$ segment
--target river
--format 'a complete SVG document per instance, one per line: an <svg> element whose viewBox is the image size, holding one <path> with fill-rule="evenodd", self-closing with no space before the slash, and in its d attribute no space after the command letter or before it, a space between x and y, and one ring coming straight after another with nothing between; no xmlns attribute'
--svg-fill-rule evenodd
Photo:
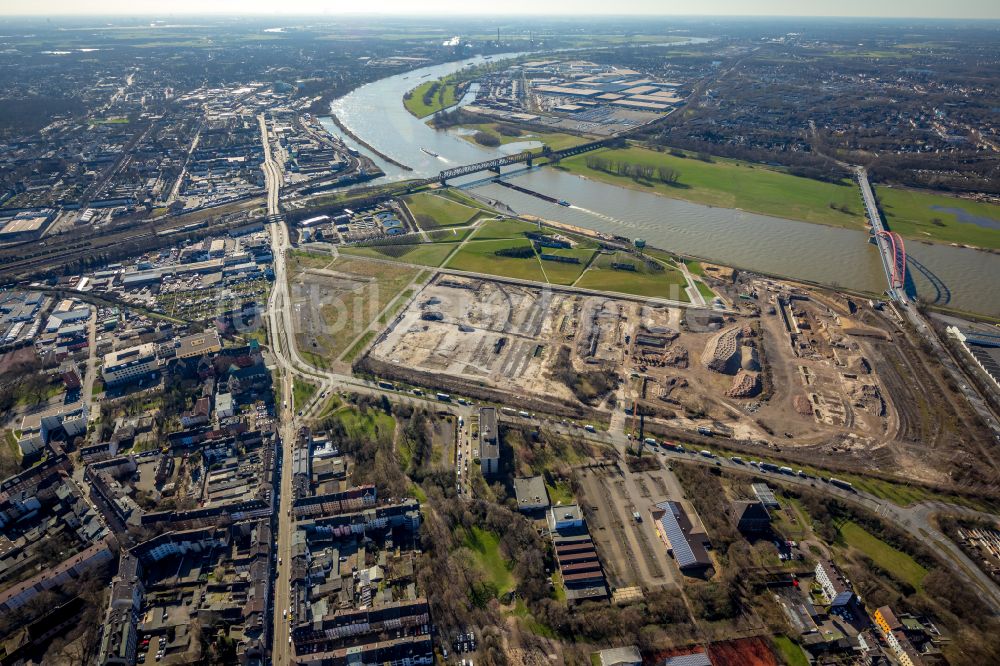
<svg viewBox="0 0 1000 666"><path fill-rule="evenodd" d="M867 232L824 226L735 210L695 204L600 183L549 168L535 168L510 177L521 186L571 202L570 208L550 203L491 183L476 188L477 193L505 203L516 211L616 235L644 238L653 246L741 268L838 287L875 292L886 289L886 280L874 245L867 242ZM372 82L331 103L331 110L352 132L375 148L414 169L411 173L383 161L342 134L328 119L321 119L329 131L373 158L391 180L432 176L447 168L489 159L502 151L471 144L452 131L436 131L406 111L402 103L403 94L425 80L432 80L486 60L476 57L417 70ZM917 293L949 307L1000 317L1000 289L995 288L1000 271L1000 255L958 247L909 241L907 254L918 261L907 267ZM935 276L933 281L916 267Z"/></svg>

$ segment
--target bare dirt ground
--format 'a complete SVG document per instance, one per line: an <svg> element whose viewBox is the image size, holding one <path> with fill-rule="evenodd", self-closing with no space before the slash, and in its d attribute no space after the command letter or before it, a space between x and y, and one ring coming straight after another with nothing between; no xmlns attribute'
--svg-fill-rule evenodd
<svg viewBox="0 0 1000 666"><path fill-rule="evenodd" d="M440 276L423 289L399 321L373 347L369 355L374 359L400 365L432 376L442 374L505 390L564 400L574 400L574 395L565 383L555 377L554 368L560 347L570 347L572 366L580 370L619 362L622 336L629 309L637 304L606 298L580 296L485 280Z"/></svg>

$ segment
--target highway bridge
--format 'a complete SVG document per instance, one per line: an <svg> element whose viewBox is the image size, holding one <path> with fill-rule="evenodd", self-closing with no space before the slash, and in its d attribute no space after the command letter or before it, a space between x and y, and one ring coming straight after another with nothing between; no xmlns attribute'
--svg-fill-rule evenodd
<svg viewBox="0 0 1000 666"><path fill-rule="evenodd" d="M907 260L903 240L898 234L887 229L882 221L866 171L863 167L858 167L856 171L857 177L871 226L871 232L878 249L889 287L887 293L892 299L905 303L906 295L904 290Z"/></svg>

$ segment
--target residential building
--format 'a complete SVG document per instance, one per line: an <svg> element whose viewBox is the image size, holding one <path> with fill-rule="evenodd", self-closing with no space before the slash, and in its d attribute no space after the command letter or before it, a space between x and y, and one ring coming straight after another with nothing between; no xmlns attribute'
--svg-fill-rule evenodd
<svg viewBox="0 0 1000 666"><path fill-rule="evenodd" d="M497 419L497 410L492 407L480 408L479 420L480 460L482 474L486 476L499 474L500 469L500 442Z"/></svg>
<svg viewBox="0 0 1000 666"><path fill-rule="evenodd" d="M906 634L904 625L896 616L888 605L877 609L872 617L889 646L902 666L921 666L923 661L920 655L913 646Z"/></svg>
<svg viewBox="0 0 1000 666"><path fill-rule="evenodd" d="M118 573L113 580L109 603L106 613L97 663L103 666L130 666L136 663L138 636L138 624L144 590L140 576L140 564L137 558L124 551L121 556Z"/></svg>
<svg viewBox="0 0 1000 666"><path fill-rule="evenodd" d="M846 612L855 598L853 591L847 581L837 567L830 560L820 560L817 564L815 570L816 580L820 585L830 602L831 612L837 613Z"/></svg>
<svg viewBox="0 0 1000 666"><path fill-rule="evenodd" d="M35 598L38 594L62 585L78 578L85 572L104 563L112 561L114 556L106 540L102 539L89 547L58 564L4 591L0 596L0 612L7 613L14 611Z"/></svg>

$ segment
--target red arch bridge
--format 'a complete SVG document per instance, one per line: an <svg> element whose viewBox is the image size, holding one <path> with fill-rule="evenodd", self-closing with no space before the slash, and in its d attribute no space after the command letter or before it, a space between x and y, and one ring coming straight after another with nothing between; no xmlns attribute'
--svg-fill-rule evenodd
<svg viewBox="0 0 1000 666"><path fill-rule="evenodd" d="M890 280L892 288L897 289L902 289L905 282L907 260L903 240L898 233L890 231L880 230L877 233L878 237L887 240L892 252L892 258Z"/></svg>

